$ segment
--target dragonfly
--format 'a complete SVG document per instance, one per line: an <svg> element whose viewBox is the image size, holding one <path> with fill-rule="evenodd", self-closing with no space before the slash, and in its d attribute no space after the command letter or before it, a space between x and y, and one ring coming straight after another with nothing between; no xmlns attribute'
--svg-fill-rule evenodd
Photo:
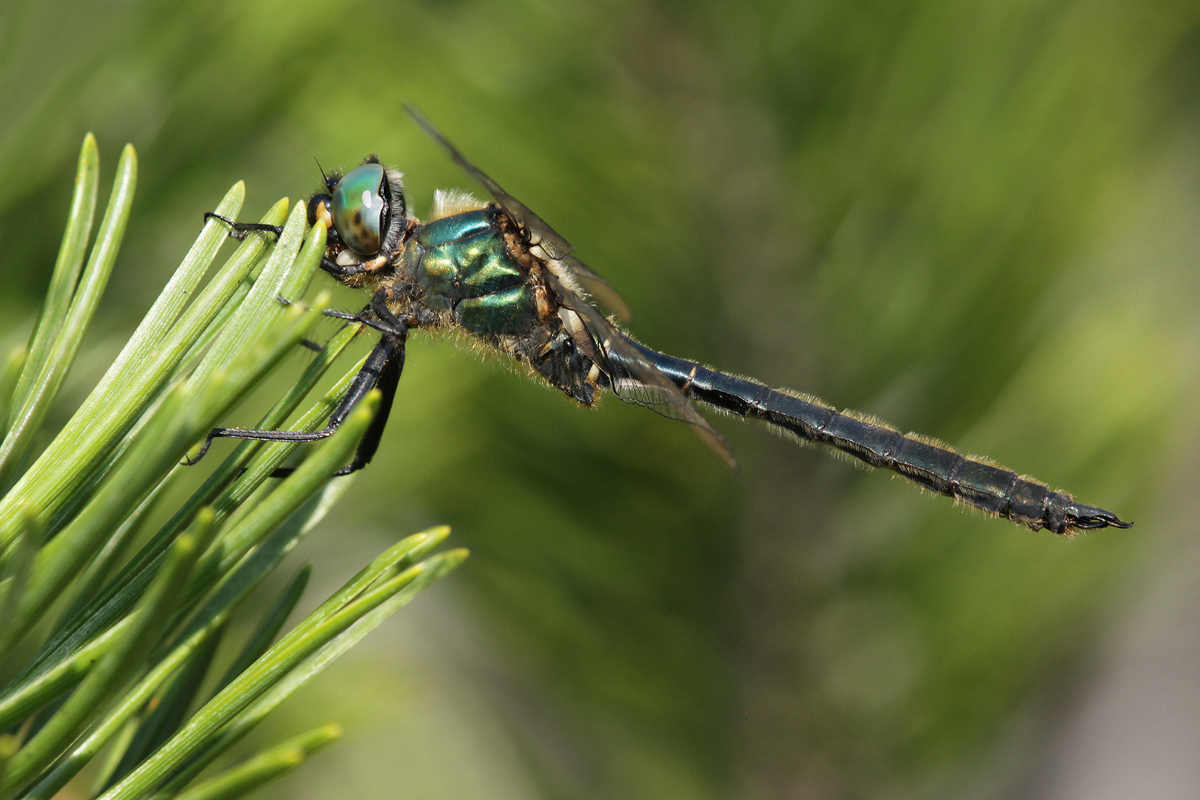
<svg viewBox="0 0 1200 800"><path fill-rule="evenodd" d="M638 342L620 326L629 310L615 289L576 257L572 244L474 164L414 106L404 106L409 115L490 197L489 203L457 190L438 190L426 223L409 214L401 174L372 155L350 171L324 175L325 191L314 194L308 202L310 225L322 221L329 231L321 268L340 283L368 291L371 299L360 313L327 312L371 327L381 335L324 429L313 432L219 428L212 430L192 463L200 459L215 438L232 438L274 442L312 442L331 435L371 390L381 390L380 407L350 463L335 474L349 474L366 466L377 451L403 370L408 335L413 330L455 329L526 366L528 371L582 406L595 406L603 392L685 423L734 471L738 465L728 442L697 409L698 404L763 422L779 434L841 451L871 467L889 469L921 487L1031 529L1071 535L1076 530L1131 527L1111 511L1076 502L1072 496L979 457L964 455L932 438L901 431L866 414L836 408L819 399L658 352ZM237 222L209 213L229 225L231 237L241 239L256 231L279 236L279 226Z"/></svg>

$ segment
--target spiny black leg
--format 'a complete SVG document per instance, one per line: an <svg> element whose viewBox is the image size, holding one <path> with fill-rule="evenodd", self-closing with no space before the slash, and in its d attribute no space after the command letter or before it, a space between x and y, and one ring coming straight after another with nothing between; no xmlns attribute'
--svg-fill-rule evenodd
<svg viewBox="0 0 1200 800"><path fill-rule="evenodd" d="M405 362L405 344L408 326L404 320L392 314L386 303L391 294L386 287L376 292L369 307L382 321L377 322L356 314L344 316L365 323L383 332L383 338L380 344L390 340L394 342L393 354L385 361L379 373L375 387L381 391L380 405L370 426L364 434L352 463L335 471L334 476L351 474L365 467L377 451L388 420ZM279 468L272 473L272 477L286 477L294 468Z"/></svg>
<svg viewBox="0 0 1200 800"><path fill-rule="evenodd" d="M263 232L272 233L277 237L282 233L283 227L260 223L242 223L234 221L212 212L205 212L204 217L206 223L210 218L219 220L230 226L229 237L239 240L244 240L248 232Z"/></svg>
<svg viewBox="0 0 1200 800"><path fill-rule="evenodd" d="M195 465L205 454L215 438L229 438L273 442L312 442L321 440L333 434L368 393L383 380L388 384L383 387L385 393L380 411L365 435L354 462L349 467L340 469L334 474L346 474L365 465L378 447L378 439L382 432L381 416L386 424L386 412L390 408L403 366L405 336L385 336L374 348L331 417L327 426L323 430L313 432L222 428L213 429L208 435L198 454L193 458L184 460L187 466ZM284 477L292 472L292 468L282 468L272 473L273 477ZM374 440L368 444L374 434Z"/></svg>
<svg viewBox="0 0 1200 800"><path fill-rule="evenodd" d="M346 277L351 274L347 267L337 264L337 262L327 256L323 256L321 261L320 268L336 279L340 279Z"/></svg>
<svg viewBox="0 0 1200 800"><path fill-rule="evenodd" d="M354 313L341 311L333 309L325 309L322 314L330 317L364 325L378 331L386 336L405 336L407 332L407 326L401 321L394 317L392 318L397 324L385 321L381 322L366 316L362 313Z"/></svg>
<svg viewBox="0 0 1200 800"><path fill-rule="evenodd" d="M381 389L380 405L375 416L363 437L350 464L335 471L334 476L348 475L365 467L376 453L389 417L405 361L404 340L385 336L373 351L372 356L386 345L390 350L379 369L374 375L375 383L362 392L362 397L373 388ZM272 477L279 478L287 477L296 470L291 467L283 467L272 471ZM338 427L352 408L350 406L336 423ZM351 395L349 391L338 410L342 409ZM326 430L336 429L333 417ZM359 376L372 364L369 358ZM355 404L361 400L360 396Z"/></svg>
<svg viewBox="0 0 1200 800"><path fill-rule="evenodd" d="M362 469L370 462L377 451L387 424L403 369L405 358L405 351L402 344L385 364L376 386L381 392L380 404L375 416L363 437L350 464L335 471L334 476L347 475ZM283 477L290 472L291 468L282 468L286 474L280 475L281 470L275 470L273 477Z"/></svg>
<svg viewBox="0 0 1200 800"><path fill-rule="evenodd" d="M363 312L357 313L347 312L335 309L325 309L320 312L324 316L364 325L387 335L406 337L408 326L388 312L388 315L394 323L383 323L365 316ZM302 340L301 345L317 351L323 350L322 346L308 340ZM275 299L283 306L290 307L294 302L280 295Z"/></svg>
<svg viewBox="0 0 1200 800"><path fill-rule="evenodd" d="M325 309L321 313L326 316L364 325L378 331L386 336L405 338L410 324L393 314L388 307L388 302L393 296L390 288L385 287L378 290L373 296L366 309L358 313L347 312L334 309ZM290 301L280 296L278 301L285 305L290 305ZM375 318L368 316L369 311Z"/></svg>
<svg viewBox="0 0 1200 800"><path fill-rule="evenodd" d="M340 281L349 278L365 275L379 275L389 271L390 263L387 258L380 256L360 263L341 264L325 255L321 262L320 267L329 274Z"/></svg>
<svg viewBox="0 0 1200 800"><path fill-rule="evenodd" d="M374 293L368 307L382 323L393 331L407 331L408 324L392 313L389 307L389 302L395 300L393 289L386 285Z"/></svg>

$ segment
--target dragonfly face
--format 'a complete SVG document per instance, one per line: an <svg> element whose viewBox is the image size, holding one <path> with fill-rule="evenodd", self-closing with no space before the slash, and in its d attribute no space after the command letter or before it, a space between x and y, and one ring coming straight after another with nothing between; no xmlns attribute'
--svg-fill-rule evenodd
<svg viewBox="0 0 1200 800"><path fill-rule="evenodd" d="M310 223L323 218L331 232L326 257L347 267L356 264L361 268L354 273L369 276L380 268L375 263L383 253L392 253L404 238L411 224L406 215L406 205L400 172L386 168L371 156L361 165L344 174L326 178L327 193L314 194L309 201Z"/></svg>
<svg viewBox="0 0 1200 800"><path fill-rule="evenodd" d="M843 451L872 466L891 469L921 486L1036 530L1046 528L1058 533L1107 527L1130 527L1112 512L1075 502L1070 496L982 459L963 455L927 438L905 433L855 412L838 410L816 399L713 370L694 362L659 353L634 341L593 303L603 304L616 318L628 316L619 294L574 256L569 242L468 160L419 111L407 109L416 122L493 197L489 204L458 192L438 192L427 223L407 216L400 173L383 166L374 156L343 175L325 179L328 192L311 197L310 216L330 224L329 245L321 266L341 283L370 290L372 300L359 318L377 328L383 335L326 429L315 434L219 429L210 435L281 441L307 441L329 435L375 385L383 390L381 409L347 472L363 467L375 452L401 372L408 331L423 328L457 328L519 361L580 404L591 406L603 391L687 423L731 468L737 465L727 442L695 408L696 402L765 422L777 431ZM236 235L262 226L233 224Z"/></svg>

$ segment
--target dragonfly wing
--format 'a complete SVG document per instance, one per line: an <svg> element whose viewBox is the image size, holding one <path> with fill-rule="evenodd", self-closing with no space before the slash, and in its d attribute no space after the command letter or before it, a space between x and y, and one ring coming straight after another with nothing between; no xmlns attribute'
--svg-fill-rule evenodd
<svg viewBox="0 0 1200 800"><path fill-rule="evenodd" d="M610 283L585 265L573 255L568 254L557 261L587 293L603 307L623 322L628 322L631 316L628 306L620 295Z"/></svg>
<svg viewBox="0 0 1200 800"><path fill-rule="evenodd" d="M473 164L414 106L405 105L405 110L424 131L448 152L451 158L473 178L486 188L502 209L521 229L530 245L540 246L549 257L556 259L566 256L573 250L573 246L530 209L506 191L495 181Z"/></svg>
<svg viewBox="0 0 1200 800"><path fill-rule="evenodd" d="M574 329L578 326L568 323L567 327L581 348L610 379L614 394L624 402L645 407L669 418L683 421L735 472L739 467L727 440L717 431L673 382L644 357L628 337L609 322L598 310L565 284L552 269L547 271L547 280L562 306L570 313L574 313L584 329L584 337L579 336Z"/></svg>
<svg viewBox="0 0 1200 800"><path fill-rule="evenodd" d="M530 247L539 247L546 257L560 263L580 287L622 320L629 320L628 306L613 287L604 279L572 256L573 246L538 215L506 191L494 180L471 162L415 107L406 104L405 109L418 125L445 150L455 162L488 191L504 213L517 225Z"/></svg>

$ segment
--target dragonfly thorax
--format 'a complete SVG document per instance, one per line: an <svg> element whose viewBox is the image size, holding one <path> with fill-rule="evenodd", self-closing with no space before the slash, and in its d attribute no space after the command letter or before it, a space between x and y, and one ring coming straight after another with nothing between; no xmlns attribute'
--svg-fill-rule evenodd
<svg viewBox="0 0 1200 800"><path fill-rule="evenodd" d="M453 322L474 334L518 334L529 330L542 322L538 310L538 284L532 264L527 265L517 258L505 240L496 208L487 207L436 220L422 226L407 240L403 262L415 285L415 297L430 308L453 313Z"/></svg>

